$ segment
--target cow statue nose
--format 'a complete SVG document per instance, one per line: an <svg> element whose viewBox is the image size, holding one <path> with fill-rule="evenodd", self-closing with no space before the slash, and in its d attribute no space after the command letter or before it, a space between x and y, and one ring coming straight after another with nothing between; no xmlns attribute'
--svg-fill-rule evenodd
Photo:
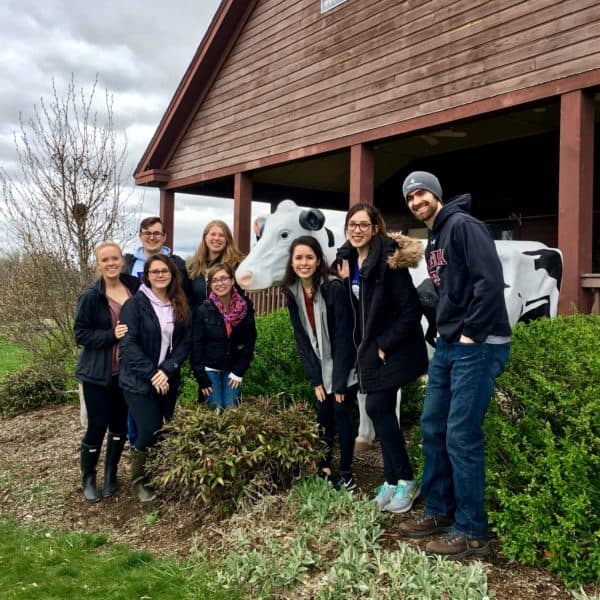
<svg viewBox="0 0 600 600"><path fill-rule="evenodd" d="M236 272L236 279L238 283L241 287L245 289L250 286L254 278L254 273L251 271L245 271L244 273L238 274Z"/></svg>

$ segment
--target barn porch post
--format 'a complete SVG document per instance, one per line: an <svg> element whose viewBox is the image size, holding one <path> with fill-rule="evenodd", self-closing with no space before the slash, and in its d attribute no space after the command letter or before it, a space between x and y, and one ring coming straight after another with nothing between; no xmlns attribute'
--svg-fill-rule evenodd
<svg viewBox="0 0 600 600"><path fill-rule="evenodd" d="M372 205L374 202L374 153L372 148L363 144L351 145L350 158L350 184L349 207L359 203L367 203Z"/></svg>
<svg viewBox="0 0 600 600"><path fill-rule="evenodd" d="M164 232L166 233L165 244L172 248L174 245L174 208L175 195L173 191L162 188L160 190L160 196L159 215L163 223Z"/></svg>
<svg viewBox="0 0 600 600"><path fill-rule="evenodd" d="M250 251L250 237L252 194L252 177L247 173L240 172L234 175L234 211L233 234L235 244L245 255Z"/></svg>
<svg viewBox="0 0 600 600"><path fill-rule="evenodd" d="M592 262L594 137L594 108L592 96L583 90L576 90L561 95L558 216L558 245L564 256L564 274L560 293L559 310L561 314L569 314L573 305L581 312L589 312L592 295L581 287L580 275L591 272Z"/></svg>

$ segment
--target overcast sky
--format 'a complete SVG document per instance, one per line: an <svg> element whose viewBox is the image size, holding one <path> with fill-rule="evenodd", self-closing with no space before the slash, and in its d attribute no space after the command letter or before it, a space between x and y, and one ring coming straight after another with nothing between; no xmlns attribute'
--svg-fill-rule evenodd
<svg viewBox="0 0 600 600"><path fill-rule="evenodd" d="M32 114L34 104L51 95L51 80L54 76L59 97L73 74L79 86L89 89L98 73L100 98L106 88L114 97L114 115L117 126L127 132L130 175L140 159L219 5L219 0L170 0L164 3L153 0L100 0L91 4L75 0L3 0L0 5L0 163L10 173L15 173L16 161L13 132L18 129L19 114L26 118ZM175 251L185 254L192 252L197 244L204 225L213 218L220 218L233 225L233 202L216 199L194 197L176 194ZM137 188L139 194L144 194L143 216L158 213L158 192L150 188ZM253 215L269 212L267 205L254 203ZM134 185L131 174L127 182Z"/></svg>

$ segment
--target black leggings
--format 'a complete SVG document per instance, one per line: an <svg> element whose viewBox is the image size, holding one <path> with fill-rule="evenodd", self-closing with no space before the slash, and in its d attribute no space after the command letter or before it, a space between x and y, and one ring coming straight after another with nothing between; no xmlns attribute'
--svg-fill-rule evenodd
<svg viewBox="0 0 600 600"><path fill-rule="evenodd" d="M177 388L171 390L165 395L159 395L154 390L148 395L142 395L136 394L126 391L124 393L126 401L135 421L137 428L137 438L135 442L135 448L140 451L145 451L156 443L159 432L164 422L170 420L173 416L177 394Z"/></svg>
<svg viewBox="0 0 600 600"><path fill-rule="evenodd" d="M82 382L84 399L87 412L88 423L86 432L82 440L87 446L101 446L107 427L111 433L119 435L126 433L127 406L118 383L118 376L114 375L108 387Z"/></svg>
<svg viewBox="0 0 600 600"><path fill-rule="evenodd" d="M385 390L378 392L367 393L366 402L366 411L373 422L375 430L380 442L384 467L384 475L388 484L396 485L399 480L412 480L414 475L406 449L404 438L395 413L397 390Z"/></svg>
<svg viewBox="0 0 600 600"><path fill-rule="evenodd" d="M325 458L321 464L321 468L330 468L335 434L337 425L340 444L340 471L351 471L356 431L353 423L352 412L356 396L356 386L347 391L343 403L335 402L335 394L328 394L323 402L317 401L317 421L321 429L322 439L326 442L327 449Z"/></svg>

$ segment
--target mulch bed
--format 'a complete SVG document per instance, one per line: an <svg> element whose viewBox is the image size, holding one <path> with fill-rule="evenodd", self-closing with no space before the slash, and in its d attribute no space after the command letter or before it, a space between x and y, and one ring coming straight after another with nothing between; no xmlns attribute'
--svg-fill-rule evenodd
<svg viewBox="0 0 600 600"><path fill-rule="evenodd" d="M157 502L141 506L130 493L128 456L125 451L119 476L122 488L115 496L95 504L88 504L83 500L79 483L79 442L82 435L78 406L71 404L47 408L6 420L0 420L0 515L20 521L70 531L106 534L111 542L122 542L136 548L163 554L174 554L183 558L190 550L192 536L207 527L194 512L185 506ZM573 597L556 578L542 570L511 563L502 556L500 544L495 540L492 553L484 562L490 588L499 600L567 599ZM357 454L355 461L355 475L359 490L370 496L383 479L378 447ZM397 525L409 515L394 515L389 518L383 544L393 549L399 538ZM429 538L408 542L423 549Z"/></svg>

